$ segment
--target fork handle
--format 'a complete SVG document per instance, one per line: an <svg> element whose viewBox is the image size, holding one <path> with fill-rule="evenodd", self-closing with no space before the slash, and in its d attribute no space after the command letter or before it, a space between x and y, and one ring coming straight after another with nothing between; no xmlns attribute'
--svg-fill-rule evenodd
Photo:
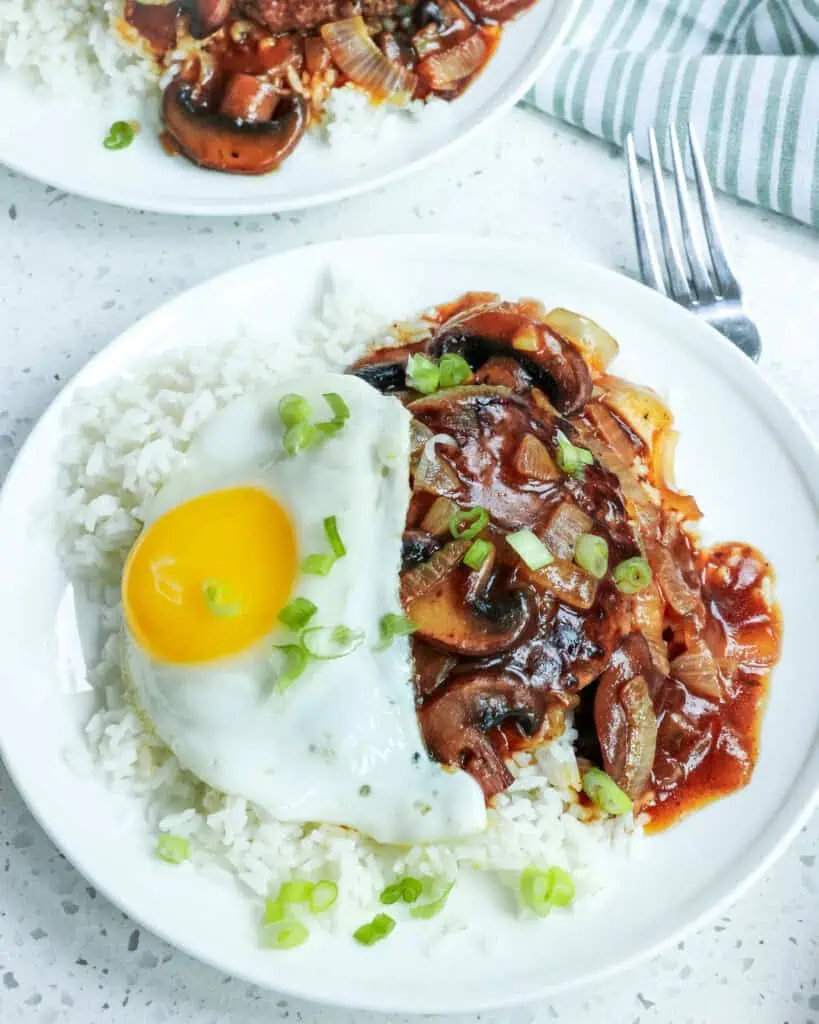
<svg viewBox="0 0 819 1024"><path fill-rule="evenodd" d="M758 361L762 346L760 336L754 323L746 317L742 316L729 315L723 318L717 317L709 318L708 323L730 341L746 355L754 361Z"/></svg>

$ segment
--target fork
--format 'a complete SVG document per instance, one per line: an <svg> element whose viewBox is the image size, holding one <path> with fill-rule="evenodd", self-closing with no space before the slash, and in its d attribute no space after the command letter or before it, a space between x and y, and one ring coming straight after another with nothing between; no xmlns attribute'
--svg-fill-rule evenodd
<svg viewBox="0 0 819 1024"><path fill-rule="evenodd" d="M677 238L672 227L656 136L652 127L649 134L650 159L660 238L665 264L667 287L650 233L632 132L626 138L626 157L631 205L640 272L643 282L704 319L754 361L758 361L761 351L761 340L756 326L743 310L741 289L726 256L713 193L700 146L693 125L688 124L688 143L704 233L710 258L710 273L701 244L692 228L692 210L678 136L675 127L671 126L669 136L674 182L687 270L684 266Z"/></svg>

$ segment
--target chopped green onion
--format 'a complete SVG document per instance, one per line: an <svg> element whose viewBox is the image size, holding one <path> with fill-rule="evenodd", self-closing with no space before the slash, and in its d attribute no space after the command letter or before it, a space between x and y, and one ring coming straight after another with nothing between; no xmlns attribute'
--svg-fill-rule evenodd
<svg viewBox="0 0 819 1024"><path fill-rule="evenodd" d="M547 874L550 880L550 900L553 906L561 908L568 906L574 898L575 892L575 886L571 875L565 870L557 866L553 866L548 869Z"/></svg>
<svg viewBox="0 0 819 1024"><path fill-rule="evenodd" d="M286 658L285 666L278 679L279 689L284 690L303 674L311 657L301 644L277 645L276 650L280 651Z"/></svg>
<svg viewBox="0 0 819 1024"><path fill-rule="evenodd" d="M189 855L189 840L184 838L167 833L160 833L157 841L156 852L157 856L169 863L178 864L188 859Z"/></svg>
<svg viewBox="0 0 819 1024"><path fill-rule="evenodd" d="M332 552L336 559L343 557L346 553L346 548L338 532L337 519L335 515L323 519L323 523L326 536L330 544Z"/></svg>
<svg viewBox="0 0 819 1024"><path fill-rule="evenodd" d="M464 556L463 561L469 568L477 571L481 568L494 549L493 543L479 538L473 542Z"/></svg>
<svg viewBox="0 0 819 1024"><path fill-rule="evenodd" d="M462 540L473 540L488 525L490 516L486 509L477 506L466 510L460 509L454 511L450 519L450 532L455 539Z"/></svg>
<svg viewBox="0 0 819 1024"><path fill-rule="evenodd" d="M310 656L319 660L330 660L346 656L356 649L364 640L363 632L351 629L344 625L338 625L334 627L314 627L307 630L302 634L302 645Z"/></svg>
<svg viewBox="0 0 819 1024"><path fill-rule="evenodd" d="M389 905L402 901L406 903L412 903L416 901L423 891L423 883L418 879L408 876L383 889L379 897L382 904Z"/></svg>
<svg viewBox="0 0 819 1024"><path fill-rule="evenodd" d="M308 881L295 879L283 883L279 890L278 899L285 904L300 903L305 903L309 901L315 887L314 883Z"/></svg>
<svg viewBox="0 0 819 1024"><path fill-rule="evenodd" d="M530 530L521 530L506 536L507 541L525 563L530 570L538 570L553 562L554 558L546 545Z"/></svg>
<svg viewBox="0 0 819 1024"><path fill-rule="evenodd" d="M328 574L337 560L346 555L346 548L339 533L336 516L330 516L323 520L324 531L332 550L332 554L310 554L303 560L302 571L307 574L324 576Z"/></svg>
<svg viewBox="0 0 819 1024"><path fill-rule="evenodd" d="M618 816L629 812L633 807L632 801L629 797L605 772L598 768L590 768L583 775L582 782L583 790L592 802L605 813L614 816Z"/></svg>
<svg viewBox="0 0 819 1024"><path fill-rule="evenodd" d="M317 606L311 601L302 597L293 600L279 612L278 619L286 626L292 630L297 632L305 628L317 611Z"/></svg>
<svg viewBox="0 0 819 1024"><path fill-rule="evenodd" d="M554 866L545 871L532 867L526 868L521 874L519 884L521 899L527 907L540 916L548 916L553 907L567 907L574 898L575 888L571 876L564 869Z"/></svg>
<svg viewBox="0 0 819 1024"><path fill-rule="evenodd" d="M633 557L618 564L614 570L614 581L619 590L626 594L634 594L643 590L651 584L652 578L652 571L648 562L640 557Z"/></svg>
<svg viewBox="0 0 819 1024"><path fill-rule="evenodd" d="M350 410L343 398L338 393L326 393L323 396L330 408L335 422L342 424L350 417Z"/></svg>
<svg viewBox="0 0 819 1024"><path fill-rule="evenodd" d="M440 383L440 373L439 368L431 359L419 354L412 354L408 360L406 370L406 381L410 387L424 394L431 394L438 390Z"/></svg>
<svg viewBox="0 0 819 1024"><path fill-rule="evenodd" d="M269 898L265 900L262 922L264 926L284 921L288 916L288 911L286 905L278 895L275 899Z"/></svg>
<svg viewBox="0 0 819 1024"><path fill-rule="evenodd" d="M418 629L404 614L386 613L380 620L379 626L380 630L380 641L375 650L380 651L386 650L396 638L410 635Z"/></svg>
<svg viewBox="0 0 819 1024"><path fill-rule="evenodd" d="M371 922L362 926L355 931L353 936L361 945L371 946L387 937L394 929L396 924L395 920L387 914L380 913L375 916Z"/></svg>
<svg viewBox="0 0 819 1024"><path fill-rule="evenodd" d="M291 457L315 446L320 439L320 433L315 425L306 421L294 424L286 430L283 440L283 448L286 454Z"/></svg>
<svg viewBox="0 0 819 1024"><path fill-rule="evenodd" d="M439 381L441 389L454 387L459 385L469 378L472 372L470 365L462 356L454 353L447 353L440 358L439 369Z"/></svg>
<svg viewBox="0 0 819 1024"><path fill-rule="evenodd" d="M330 554L311 554L304 559L302 565L302 570L305 574L325 576L329 573L336 561L335 555Z"/></svg>
<svg viewBox="0 0 819 1024"><path fill-rule="evenodd" d="M594 460L592 453L587 449L573 445L562 431L557 431L557 437L558 449L556 455L556 460L559 467L564 473L581 477L585 466L593 464Z"/></svg>
<svg viewBox="0 0 819 1024"><path fill-rule="evenodd" d="M455 881L447 882L433 881L424 887L428 889L431 887L438 890L437 898L430 902L412 907L409 914L416 919L429 919L437 915L442 911L455 884Z"/></svg>
<svg viewBox="0 0 819 1024"><path fill-rule="evenodd" d="M137 122L121 121L116 121L111 126L108 134L103 142L105 148L111 150L120 150L128 147L133 141L137 133L139 127Z"/></svg>
<svg viewBox="0 0 819 1024"><path fill-rule="evenodd" d="M309 931L303 923L294 919L284 919L284 920L263 925L261 932L261 944L267 948L283 950L295 948L303 944L309 936Z"/></svg>
<svg viewBox="0 0 819 1024"><path fill-rule="evenodd" d="M208 609L212 614L219 617L230 618L237 616L241 611L241 603L236 595L224 581L213 579L205 581L202 585L202 594Z"/></svg>
<svg viewBox="0 0 819 1024"><path fill-rule="evenodd" d="M591 534L584 534L576 541L574 558L579 566L596 579L602 579L607 572L609 556L608 544L604 538Z"/></svg>
<svg viewBox="0 0 819 1024"><path fill-rule="evenodd" d="M331 908L336 902L338 895L338 886L334 881L328 880L321 880L314 885L309 901L309 907L311 912L315 914L322 913Z"/></svg>
<svg viewBox="0 0 819 1024"><path fill-rule="evenodd" d="M312 417L311 408L307 399L301 395L293 393L285 395L280 401L278 408L280 418L285 427L292 427L302 423L308 423Z"/></svg>

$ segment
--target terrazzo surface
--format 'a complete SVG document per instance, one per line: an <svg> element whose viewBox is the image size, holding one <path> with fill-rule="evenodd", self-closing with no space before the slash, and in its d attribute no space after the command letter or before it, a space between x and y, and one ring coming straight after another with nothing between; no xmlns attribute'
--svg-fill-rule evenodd
<svg viewBox="0 0 819 1024"><path fill-rule="evenodd" d="M97 206L0 170L0 473L4 474L32 424L68 378L93 354L140 316L192 284L255 257L306 242L388 232L452 231L529 240L630 273L634 265L621 159L604 145L534 115L516 111L444 164L382 192L321 211L239 220L162 217ZM272 1024L284 1020L306 1024L378 1024L384 1017L323 1009L262 991L196 962L142 930L96 893L55 849L28 813L0 766L0 1023L5 1024L165 1024ZM443 1018L450 1024L537 1024L554 1021L597 1024L819 1024L819 817L815 817L771 872L727 913L671 952L600 986L562 996L539 1006L472 1017ZM819 238L805 227L720 199L726 235L764 340L763 370L819 435ZM20 683L6 665L3 685Z"/></svg>

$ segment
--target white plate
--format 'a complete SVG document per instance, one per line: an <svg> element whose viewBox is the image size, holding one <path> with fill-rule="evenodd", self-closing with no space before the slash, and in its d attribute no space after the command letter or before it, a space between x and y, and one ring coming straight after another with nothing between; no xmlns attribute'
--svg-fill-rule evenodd
<svg viewBox="0 0 819 1024"><path fill-rule="evenodd" d="M542 0L522 18L506 27L499 47L486 70L458 102L433 104L412 122L398 114L386 119L379 134L371 139L346 136L331 148L314 135L308 136L278 172L260 177L232 176L201 170L182 158L169 158L159 145L157 124L158 98L132 105L90 102L81 107L66 106L65 97L44 94L0 68L0 163L68 192L132 208L180 214L239 215L277 212L329 203L388 184L446 154L495 117L518 102L535 81L550 52L560 43L577 0ZM101 145L112 121L136 118L144 129L127 151L110 152Z"/></svg>
<svg viewBox="0 0 819 1024"><path fill-rule="evenodd" d="M815 661L815 616L819 601L819 456L804 428L768 386L755 366L695 318L654 293L605 269L542 256L542 251L472 239L409 236L336 243L280 254L222 276L179 297L126 332L78 375L39 422L9 476L0 501L0 648L6 666L0 715L0 746L10 772L32 812L79 870L131 916L189 953L263 986L328 1003L398 1012L456 1012L528 1001L604 976L662 948L734 898L770 865L808 816L819 782L819 699ZM117 375L146 353L184 342L203 344L275 321L285 330L302 322L312 309L329 268L338 268L366 287L383 313L396 318L469 289L496 290L509 297L529 296L581 310L609 328L623 346L615 371L668 393L681 431L677 476L704 508L707 538L744 539L764 550L776 568L785 626L782 660L774 676L763 732L760 759L751 786L643 844L644 854L606 897L544 922L519 923L492 891L458 885L451 912L472 922L467 933L446 939L429 954L433 923L397 929L388 942L364 951L346 937L318 938L287 955L257 949L251 913L234 889L159 863L132 803L66 768L62 749L77 742L83 697L65 695L79 686L59 616L64 587L48 516L54 500L55 458L61 439L61 413L77 388Z"/></svg>

